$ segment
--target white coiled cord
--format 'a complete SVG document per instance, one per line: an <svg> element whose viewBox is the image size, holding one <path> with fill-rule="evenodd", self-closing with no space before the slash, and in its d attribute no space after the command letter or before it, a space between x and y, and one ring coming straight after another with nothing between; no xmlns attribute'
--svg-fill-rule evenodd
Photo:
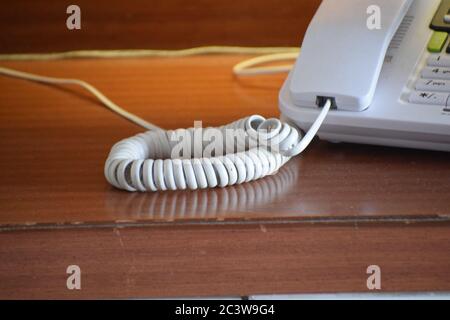
<svg viewBox="0 0 450 320"><path fill-rule="evenodd" d="M173 156L173 148L177 143L169 139L175 135L188 137L187 141L200 145L202 155L207 147L203 142L203 136L208 135L208 131L215 128L207 128L199 135L200 128L179 129L166 131L162 130L148 131L123 140L114 145L105 163L105 176L108 181L117 188L132 191L157 191L187 189L191 190L218 187L223 187L259 179L276 172L292 157L302 152L309 144L317 132L331 106L331 102L327 101L318 117L307 133L303 137L298 129L277 119L266 119L260 116L256 115L241 119L218 129L221 133L228 129L237 130L241 129L244 134L237 136L236 143L226 147L223 154L207 157L192 158L192 152L181 157ZM195 136L201 136L200 142L194 140ZM225 145L225 141L218 142Z"/></svg>

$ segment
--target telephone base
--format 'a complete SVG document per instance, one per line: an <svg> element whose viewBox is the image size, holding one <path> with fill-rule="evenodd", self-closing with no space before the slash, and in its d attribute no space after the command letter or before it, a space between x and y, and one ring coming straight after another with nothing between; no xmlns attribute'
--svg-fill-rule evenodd
<svg viewBox="0 0 450 320"><path fill-rule="evenodd" d="M375 105L365 111L359 112L336 110L330 110L318 133L320 139L332 142L343 142L420 149L450 152L450 132L448 124L450 120L450 113L440 110L432 106L414 106L402 101L391 100L391 104L385 103L379 106ZM282 117L293 123L306 132L319 114L320 108L301 107L294 104L289 95L290 75L280 91L279 100ZM428 116L423 115L414 117L414 109L411 113L398 111L426 107Z"/></svg>
<svg viewBox="0 0 450 320"><path fill-rule="evenodd" d="M319 138L324 140L443 151L450 151L450 54L443 50L438 53L426 47L434 33L428 26L440 4L441 0L415 0L403 20L386 53L373 98L369 107L361 111L354 111L346 105L338 105L336 110L330 110L318 133ZM296 91L291 91L295 79L294 75L302 73L303 79L322 79L307 68L294 69L290 73L279 94L279 105L282 116L290 120L303 130L308 130L322 109L295 99ZM324 79L338 81L342 75L335 70L331 70L322 74ZM322 56L318 55L302 64L320 66ZM333 97L333 93L318 90L320 95ZM351 70L355 70L356 66L350 63L347 67ZM449 39L444 45L450 48ZM358 84L358 77L352 83ZM299 59L306 59L300 55Z"/></svg>
<svg viewBox="0 0 450 320"><path fill-rule="evenodd" d="M446 144L434 143L426 141L414 141L402 139L383 138L377 137L362 137L345 135L337 134L320 134L319 137L321 139L330 142L334 144L344 143L348 143L367 144L381 146L396 147L414 149L420 149L436 151L450 151L450 146Z"/></svg>

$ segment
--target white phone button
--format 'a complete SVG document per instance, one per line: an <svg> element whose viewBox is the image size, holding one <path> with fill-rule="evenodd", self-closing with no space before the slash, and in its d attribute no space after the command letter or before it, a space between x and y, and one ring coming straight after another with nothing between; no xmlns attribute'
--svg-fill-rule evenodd
<svg viewBox="0 0 450 320"><path fill-rule="evenodd" d="M427 62L428 66L443 67L450 67L450 56L448 55L431 55L427 60Z"/></svg>
<svg viewBox="0 0 450 320"><path fill-rule="evenodd" d="M423 79L418 79L415 85L415 89L421 91L431 91L446 92L450 92L450 80L443 80Z"/></svg>
<svg viewBox="0 0 450 320"><path fill-rule="evenodd" d="M446 93L427 92L425 91L417 91L412 93L409 99L411 103L419 104L436 105L447 106L447 104L450 94Z"/></svg>
<svg viewBox="0 0 450 320"><path fill-rule="evenodd" d="M421 74L422 78L435 79L439 79L450 80L450 68L434 67L427 67L422 70Z"/></svg>

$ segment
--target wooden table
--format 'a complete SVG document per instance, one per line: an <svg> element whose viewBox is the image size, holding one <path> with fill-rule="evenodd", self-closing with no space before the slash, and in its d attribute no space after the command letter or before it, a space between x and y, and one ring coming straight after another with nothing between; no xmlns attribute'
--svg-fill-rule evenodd
<svg viewBox="0 0 450 320"><path fill-rule="evenodd" d="M276 175L251 183L222 189L155 193L129 193L113 189L103 178L103 165L110 148L118 140L140 132L140 128L116 116L78 88L58 88L0 76L0 298L222 296L245 296L253 294L334 292L368 292L366 268L370 265L380 265L382 272L382 292L450 291L450 154L446 153L315 141L304 154L292 160ZM196 120L202 120L205 125L220 125L250 114L278 116L277 93L286 75L278 75L236 79L230 74L233 64L247 57L214 55L171 59L149 58L145 59L82 60L35 62L2 62L1 65L44 75L80 78L93 84L126 109L165 128L189 127ZM66 289L66 268L74 263L82 269L82 290Z"/></svg>

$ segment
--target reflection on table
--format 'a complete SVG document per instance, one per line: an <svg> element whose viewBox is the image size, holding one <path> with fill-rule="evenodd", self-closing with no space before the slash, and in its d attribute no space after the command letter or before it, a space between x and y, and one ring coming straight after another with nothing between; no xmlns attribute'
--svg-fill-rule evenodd
<svg viewBox="0 0 450 320"><path fill-rule="evenodd" d="M237 212L241 212L240 218L246 219L242 216L242 212L249 211L254 211L259 208L263 208L269 204L279 200L297 182L299 166L294 163L289 163L275 174L252 182L229 187L189 191L172 191L149 193L130 193L122 192L123 196L118 197L116 192L107 194L105 201L108 210L118 213L126 212L130 219L136 220L140 219L162 221L189 220L194 219L221 220L231 217Z"/></svg>

